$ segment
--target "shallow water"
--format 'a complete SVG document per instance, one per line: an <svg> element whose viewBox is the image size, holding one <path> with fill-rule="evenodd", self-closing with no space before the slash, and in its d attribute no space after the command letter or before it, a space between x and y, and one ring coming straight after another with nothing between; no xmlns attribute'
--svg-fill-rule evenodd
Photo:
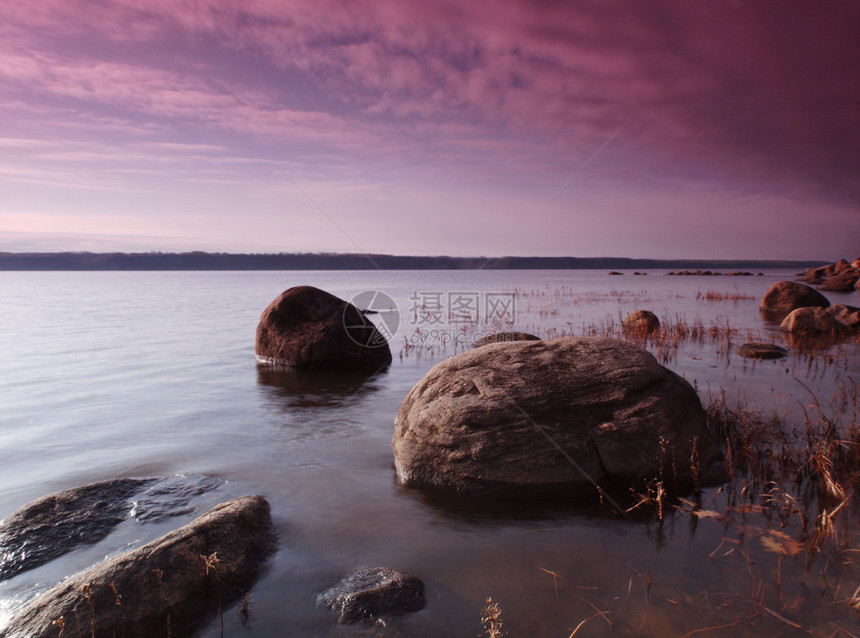
<svg viewBox="0 0 860 638"><path fill-rule="evenodd" d="M1 517L45 493L119 476L209 475L226 482L195 500L195 510L165 520L126 520L105 540L0 583L0 614L7 615L40 591L108 555L145 543L230 497L262 493L271 503L281 545L251 595L251 623L246 628L232 608L224 614L225 635L357 636L361 635L474 636L480 633L481 610L488 595L500 603L511 636L568 636L586 617L576 636L605 635L612 629L617 635L681 635L707 626L732 625L708 635L801 635L791 622L824 636L842 628L857 634L856 618L832 601L847 598L860 583L857 569L816 560L805 569L802 554L789 558L765 550L766 524L752 514L732 520L699 519L677 511L660 525L645 515L633 521L593 508L476 508L396 485L390 448L394 417L407 392L433 364L467 347L456 341L509 326L499 321L463 323L419 321L439 292L443 303L466 294L485 309L489 295L514 299L514 327L544 336L599 330L638 308L651 309L664 321L728 325L740 331L730 340L689 340L665 355L668 366L696 385L704 404L724 392L728 399L800 420L813 392L828 411L850 410L839 393L860 371L860 348L850 343L813 355L793 353L783 361L754 363L734 355L733 348L751 337L780 342L779 332L758 317L758 301L772 283L795 273L767 272L761 277L610 276L592 271L359 271L355 272L168 272L0 273L0 389ZM401 322L392 342L393 366L368 380L315 378L302 383L256 366L253 349L256 324L264 307L284 289L299 284L315 285L348 300L364 290L380 290L396 300ZM387 565L418 575L427 585L427 608L380 626L336 626L329 613L315 608L315 596L352 568ZM705 301L708 289L738 297L737 301ZM829 299L859 305L855 295L830 294ZM201 635L220 636L216 620Z"/></svg>

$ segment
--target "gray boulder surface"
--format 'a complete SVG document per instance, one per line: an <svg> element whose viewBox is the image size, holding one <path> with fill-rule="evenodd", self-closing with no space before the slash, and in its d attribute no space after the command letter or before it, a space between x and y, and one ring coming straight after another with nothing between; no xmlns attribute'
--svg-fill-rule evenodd
<svg viewBox="0 0 860 638"><path fill-rule="evenodd" d="M635 488L652 479L663 480L668 489L724 480L723 455L707 430L705 415L695 390L684 379L660 365L650 353L627 342L605 338L567 337L546 340L492 344L450 358L433 367L407 396L398 412L392 444L398 480L404 485L431 487L465 495L503 497L595 495L594 484Z"/></svg>

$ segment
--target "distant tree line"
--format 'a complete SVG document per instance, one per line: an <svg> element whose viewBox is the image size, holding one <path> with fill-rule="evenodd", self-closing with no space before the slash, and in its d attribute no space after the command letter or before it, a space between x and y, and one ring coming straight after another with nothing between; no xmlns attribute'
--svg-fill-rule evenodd
<svg viewBox="0 0 860 638"><path fill-rule="evenodd" d="M363 270L380 269L389 270L518 269L523 270L546 269L602 269L625 270L672 269L716 269L743 270L773 268L804 268L824 265L825 261L723 260L645 259L606 257L500 257L400 256L379 254L295 253L260 254L252 253L213 253L196 251L183 253L118 253L65 252L45 253L0 253L0 270L49 271L53 270L74 271L112 270L117 271L168 270Z"/></svg>

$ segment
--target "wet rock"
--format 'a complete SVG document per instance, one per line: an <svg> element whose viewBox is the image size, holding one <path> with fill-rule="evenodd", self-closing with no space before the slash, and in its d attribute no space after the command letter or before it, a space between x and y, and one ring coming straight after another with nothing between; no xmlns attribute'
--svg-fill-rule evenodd
<svg viewBox="0 0 860 638"><path fill-rule="evenodd" d="M317 288L306 286L299 286L287 290L272 302L263 312L257 328L255 349L258 362L300 371L309 370L330 370L339 371L378 370L391 363L391 353L386 339L373 324L353 305Z"/></svg>
<svg viewBox="0 0 860 638"><path fill-rule="evenodd" d="M132 505L131 516L142 522L158 522L174 516L189 514L195 510L194 499L219 487L225 482L221 479L207 476L186 476L176 475L155 480L141 493L136 495Z"/></svg>
<svg viewBox="0 0 860 638"><path fill-rule="evenodd" d="M348 575L336 585L320 594L317 599L317 604L336 612L340 623L344 623L371 620L385 616L398 615L422 609L426 602L423 594L424 588L422 581L405 573L386 567L372 567L358 570Z"/></svg>
<svg viewBox="0 0 860 638"><path fill-rule="evenodd" d="M797 308L812 307L826 307L831 304L821 293L810 287L800 283L788 281L781 281L772 285L761 300L760 311L767 313L789 313Z"/></svg>
<svg viewBox="0 0 860 638"><path fill-rule="evenodd" d="M638 334L646 335L660 330L660 322L657 316L653 312L645 310L636 310L625 318L622 325L623 329Z"/></svg>
<svg viewBox="0 0 860 638"><path fill-rule="evenodd" d="M489 334L475 340L474 347L479 347L494 343L518 341L535 341L541 339L533 334L514 331L508 331L506 332L502 332Z"/></svg>
<svg viewBox="0 0 860 638"><path fill-rule="evenodd" d="M131 509L130 498L144 486L150 484L154 479L121 478L68 489L41 497L19 509L0 524L0 580L7 579L23 571L37 567L70 551L81 544L92 544L106 537L115 526L128 517Z"/></svg>
<svg viewBox="0 0 860 638"><path fill-rule="evenodd" d="M0 580L9 578L23 571L37 567L72 550L79 545L96 543L104 538L123 520L132 517L143 523L160 521L175 516L190 513L194 510L193 499L218 487L224 482L219 479L203 476L173 476L157 478L121 478L68 489L41 497L19 509L0 524Z"/></svg>
<svg viewBox="0 0 860 638"><path fill-rule="evenodd" d="M738 354L744 358L761 359L778 359L786 356L788 351L784 348L773 344L757 342L751 342L741 345L738 349Z"/></svg>
<svg viewBox="0 0 860 638"><path fill-rule="evenodd" d="M632 487L656 478L664 480L667 487L683 489L696 481L711 482L724 479L723 456L705 427L705 415L695 390L683 379L660 365L650 353L627 342L601 338L569 337L546 340L493 344L452 357L435 366L409 393L396 416L393 447L397 477L405 486L426 486L471 496L510 497L595 495L594 481L604 486ZM699 466L690 465L695 444Z"/></svg>
<svg viewBox="0 0 860 638"><path fill-rule="evenodd" d="M187 635L193 628L246 592L255 581L262 564L275 548L276 541L267 501L262 496L247 496L222 503L190 523L138 549L113 557L58 584L34 600L15 616L0 635L4 638L59 638L108 638L116 636L138 637Z"/></svg>
<svg viewBox="0 0 860 638"><path fill-rule="evenodd" d="M860 269L855 269L850 267L846 267L824 281L822 286L822 290L841 292L852 292L855 288L855 286L860 278Z"/></svg>

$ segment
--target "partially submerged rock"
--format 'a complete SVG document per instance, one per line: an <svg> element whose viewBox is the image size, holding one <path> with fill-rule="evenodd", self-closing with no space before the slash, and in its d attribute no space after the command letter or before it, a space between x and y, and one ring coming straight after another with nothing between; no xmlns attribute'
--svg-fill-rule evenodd
<svg viewBox="0 0 860 638"><path fill-rule="evenodd" d="M155 522L194 511L193 498L217 488L224 481L208 476L171 476L148 478L119 478L68 489L41 497L22 507L0 523L0 580L8 579L23 571L35 568L68 552L80 545L96 543L104 538L123 520L132 517L141 522Z"/></svg>
<svg viewBox="0 0 860 638"><path fill-rule="evenodd" d="M424 585L419 579L394 569L383 567L372 567L354 571L334 586L320 594L317 599L317 603L337 613L339 623L345 623L372 620L385 616L398 615L422 609L426 602L423 594Z"/></svg>
<svg viewBox="0 0 860 638"><path fill-rule="evenodd" d="M794 335L819 337L823 336L840 337L849 331L848 326L840 321L829 308L811 307L803 307L795 310L788 314L780 325L780 330Z"/></svg>
<svg viewBox="0 0 860 638"><path fill-rule="evenodd" d="M246 593L255 580L264 561L274 550L276 542L268 503L262 496L246 496L220 504L190 523L140 548L111 558L62 582L35 599L16 615L0 635L4 638L83 638L184 636L202 621Z"/></svg>
<svg viewBox="0 0 860 638"><path fill-rule="evenodd" d="M341 371L378 370L391 363L391 353L385 336L353 305L319 289L309 286L299 286L287 290L274 300L263 312L257 328L255 350L258 362L300 371L307 370L328 370Z"/></svg>
<svg viewBox="0 0 860 638"><path fill-rule="evenodd" d="M65 490L44 496L24 506L5 519L0 526L0 580L7 579L23 571L37 567L70 551L81 544L92 544L106 537L116 525L128 517L131 509L130 497L155 479L120 478Z"/></svg>
<svg viewBox="0 0 860 638"><path fill-rule="evenodd" d="M507 331L489 334L475 340L474 346L479 347L490 344L495 343L519 341L535 341L541 339L534 335L527 333L515 331Z"/></svg>
<svg viewBox="0 0 860 638"><path fill-rule="evenodd" d="M660 329L660 322L657 316L653 312L646 310L636 310L628 315L623 321L622 328L627 331L637 334L644 335L650 334Z"/></svg>
<svg viewBox="0 0 860 638"><path fill-rule="evenodd" d="M700 479L703 483L724 480L723 456L706 428L705 415L695 390L685 380L660 365L650 353L627 342L602 338L567 337L547 340L493 344L452 357L433 367L405 398L396 419L393 446L397 476L403 485L432 487L467 495L510 497L595 495L594 485L636 487L652 479L663 480L667 488L690 486Z"/></svg>
<svg viewBox="0 0 860 638"><path fill-rule="evenodd" d="M852 292L855 288L855 286L860 278L860 269L852 268L846 264L846 268L837 271L834 275L827 278L822 285L822 290L841 292Z"/></svg>
<svg viewBox="0 0 860 638"><path fill-rule="evenodd" d="M744 358L761 359L778 359L786 356L788 352L786 349L774 344L758 342L751 342L741 345L738 349L738 354Z"/></svg>
<svg viewBox="0 0 860 638"><path fill-rule="evenodd" d="M807 307L826 307L830 305L829 301L822 294L810 287L800 283L788 281L779 281L771 286L762 299L760 305L761 312L777 314L782 313L786 314L796 309Z"/></svg>

